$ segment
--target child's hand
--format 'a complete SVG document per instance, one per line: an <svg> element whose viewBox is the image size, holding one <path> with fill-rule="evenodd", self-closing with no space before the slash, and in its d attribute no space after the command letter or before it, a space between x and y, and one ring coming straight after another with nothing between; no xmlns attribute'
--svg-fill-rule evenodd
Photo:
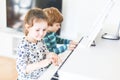
<svg viewBox="0 0 120 80"><path fill-rule="evenodd" d="M56 54L52 52L50 52L49 54L48 52L48 57L55 66L58 66L59 65L61 61L60 57Z"/></svg>
<svg viewBox="0 0 120 80"><path fill-rule="evenodd" d="M71 41L70 42L70 43L68 47L69 50L73 50L76 46L78 43L79 42Z"/></svg>

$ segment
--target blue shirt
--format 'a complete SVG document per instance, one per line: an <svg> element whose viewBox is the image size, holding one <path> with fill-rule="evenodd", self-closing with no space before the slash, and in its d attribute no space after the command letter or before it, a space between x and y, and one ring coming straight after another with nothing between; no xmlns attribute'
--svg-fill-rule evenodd
<svg viewBox="0 0 120 80"><path fill-rule="evenodd" d="M44 38L45 43L47 47L50 52L55 52L57 54L64 52L67 48L67 44L71 43L69 42L71 41L67 39L63 39L61 38L57 35L55 35L57 34L53 32L49 32L49 34L48 32ZM57 44L62 44L62 46L58 47L57 48Z"/></svg>

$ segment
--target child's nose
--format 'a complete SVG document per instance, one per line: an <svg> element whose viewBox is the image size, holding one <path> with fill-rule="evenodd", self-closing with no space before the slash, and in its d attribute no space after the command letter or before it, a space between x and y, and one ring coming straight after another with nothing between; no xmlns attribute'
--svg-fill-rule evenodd
<svg viewBox="0 0 120 80"><path fill-rule="evenodd" d="M43 31L42 30L38 33L41 35L43 35Z"/></svg>
<svg viewBox="0 0 120 80"><path fill-rule="evenodd" d="M40 31L39 35L42 37L44 37L46 33L46 31L42 31L44 30Z"/></svg>

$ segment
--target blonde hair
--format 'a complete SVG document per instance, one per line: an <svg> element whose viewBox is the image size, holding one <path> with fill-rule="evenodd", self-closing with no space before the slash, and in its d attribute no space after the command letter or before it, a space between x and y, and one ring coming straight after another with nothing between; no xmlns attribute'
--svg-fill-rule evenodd
<svg viewBox="0 0 120 80"><path fill-rule="evenodd" d="M28 33L27 27L28 29L28 27L32 27L34 23L34 20L43 20L47 21L47 19L48 19L46 15L43 11L42 9L38 8L32 8L34 9L30 9L25 16L24 21L24 32L26 36Z"/></svg>
<svg viewBox="0 0 120 80"><path fill-rule="evenodd" d="M61 23L63 20L63 16L59 10L57 8L53 7L51 7L47 8L43 9L43 10L47 16L48 18L48 25L52 26L54 22L55 23Z"/></svg>

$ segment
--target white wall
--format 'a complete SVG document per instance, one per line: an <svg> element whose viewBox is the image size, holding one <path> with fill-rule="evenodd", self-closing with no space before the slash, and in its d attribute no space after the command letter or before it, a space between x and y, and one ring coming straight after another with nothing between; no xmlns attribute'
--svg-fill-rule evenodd
<svg viewBox="0 0 120 80"><path fill-rule="evenodd" d="M78 35L81 35L85 33L87 29L88 30L91 27L98 15L101 10L102 8L103 10L104 5L107 0L74 0L76 1L72 0L63 0L63 9L62 13L63 11L64 20L63 22L61 35L65 37L71 38L71 36L74 38L78 37ZM106 29L102 29L105 31L114 32L114 31L118 25L120 17L120 0L114 0L115 2L115 4L104 23L104 28ZM0 0L0 10L1 14L0 21L0 27L6 27L6 0Z"/></svg>
<svg viewBox="0 0 120 80"><path fill-rule="evenodd" d="M61 36L66 37L71 39L75 39L84 34L92 27L98 17L101 13L105 7L106 5L106 1L110 1L108 0L63 0L63 12L64 20L62 26ZM108 29L113 30L118 26L118 22L120 18L119 19L120 10L119 12L120 8L120 1L118 0L116 0L114 7L112 8L108 16L104 22L103 29L104 31L104 27L106 32Z"/></svg>
<svg viewBox="0 0 120 80"><path fill-rule="evenodd" d="M108 0L74 0L76 1L72 0L63 0L62 10L64 11L62 11L64 18L64 20L62 24L61 36L72 39L75 39L84 34L92 27L93 27L93 25L98 17L101 13L101 12L104 8L106 3L106 1L110 1ZM106 32L111 32L109 33L116 31L117 27L119 23L120 15L119 16L120 12L120 0L113 0L115 1L115 5L114 6L111 10L108 16L104 22L103 27L103 31ZM0 27L6 27L6 0L0 0L0 10L1 14L0 21Z"/></svg>
<svg viewBox="0 0 120 80"><path fill-rule="evenodd" d="M0 13L1 11L0 16L0 55L4 56L15 57L16 57L16 53L15 55L16 51L15 53L16 50L15 50L17 46L17 44L19 41L19 40L23 35L23 34L14 30L10 28L7 28L7 26L6 21L7 23L6 18L7 18L6 13L6 0L0 0Z"/></svg>
<svg viewBox="0 0 120 80"><path fill-rule="evenodd" d="M6 27L6 0L0 0L0 29L2 27Z"/></svg>
<svg viewBox="0 0 120 80"><path fill-rule="evenodd" d="M69 38L73 38L73 39L84 34L86 31L90 29L97 18L101 11L104 7L105 6L105 2L109 0L74 0L76 1L72 0L63 0L63 11L62 11L64 18L63 24L62 25L61 36ZM115 5L114 6L110 12L109 15L105 21L103 26L103 30L106 32L114 32L116 30L119 23L120 15L119 16L120 12L120 0L113 0L115 1ZM0 21L0 27L6 27L6 0L0 0L0 10L1 14Z"/></svg>

